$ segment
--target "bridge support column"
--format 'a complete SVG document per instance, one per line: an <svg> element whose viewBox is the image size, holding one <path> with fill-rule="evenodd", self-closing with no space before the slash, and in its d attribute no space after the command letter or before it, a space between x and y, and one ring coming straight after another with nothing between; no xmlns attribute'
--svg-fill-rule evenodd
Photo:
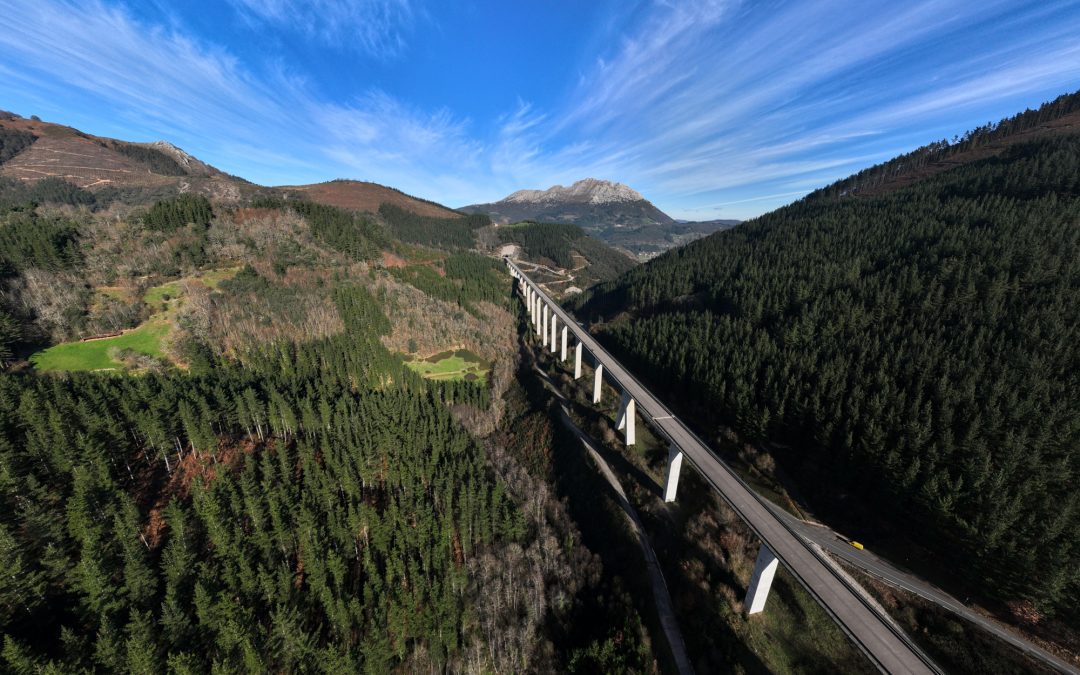
<svg viewBox="0 0 1080 675"><path fill-rule="evenodd" d="M542 317L541 336L542 346L546 347L548 343L549 309L547 305L541 301L542 307Z"/></svg>
<svg viewBox="0 0 1080 675"><path fill-rule="evenodd" d="M561 332L561 356L560 360L564 363L567 359L567 354L568 338L569 326L564 325Z"/></svg>
<svg viewBox="0 0 1080 675"><path fill-rule="evenodd" d="M582 358L583 344L578 340L575 349L574 379L580 379L582 375Z"/></svg>
<svg viewBox="0 0 1080 675"><path fill-rule="evenodd" d="M670 503L675 501L676 495L684 454L677 446L671 445L669 451L665 489L664 494L665 502Z"/></svg>
<svg viewBox="0 0 1080 675"><path fill-rule="evenodd" d="M551 325L549 347L552 354L557 353L557 331L558 319L552 308Z"/></svg>
<svg viewBox="0 0 1080 675"><path fill-rule="evenodd" d="M603 365L601 363L597 362L594 373L593 403L598 405L601 401Z"/></svg>
<svg viewBox="0 0 1080 675"><path fill-rule="evenodd" d="M763 543L759 550L751 580L744 603L748 616L763 611L778 565L778 560L771 550Z"/></svg>
<svg viewBox="0 0 1080 675"><path fill-rule="evenodd" d="M625 439L626 445L634 445L636 440L636 430L635 426L636 404L634 399L624 390L621 401L619 412L617 416L617 429L621 430L625 430Z"/></svg>
<svg viewBox="0 0 1080 675"><path fill-rule="evenodd" d="M539 333L540 329L540 301L539 297L533 289L532 293L533 301L533 320L535 332Z"/></svg>

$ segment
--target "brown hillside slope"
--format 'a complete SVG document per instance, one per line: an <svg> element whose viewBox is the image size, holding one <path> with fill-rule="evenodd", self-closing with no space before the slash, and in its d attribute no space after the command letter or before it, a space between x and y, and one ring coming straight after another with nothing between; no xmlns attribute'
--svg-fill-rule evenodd
<svg viewBox="0 0 1080 675"><path fill-rule="evenodd" d="M25 181L34 181L48 177L62 177L83 188L92 188L107 185L161 185L171 180L151 173L148 169L134 160L103 146L93 138L69 127L26 119L16 118L0 120L1 127L33 133L38 138L33 144L0 167L0 175Z"/></svg>
<svg viewBox="0 0 1080 675"><path fill-rule="evenodd" d="M62 178L82 188L94 190L110 187L136 190L159 196L173 192L196 192L225 201L235 201L258 187L238 178L230 176L166 143L136 144L90 135L66 126L14 116L1 115L0 128L29 132L37 137L35 142L0 166L0 176L30 182L50 177ZM119 152L117 148L135 146L154 150L176 162L174 171L169 175L160 173L143 159Z"/></svg>
<svg viewBox="0 0 1080 675"><path fill-rule="evenodd" d="M461 217L460 213L437 204L410 196L395 189L369 182L349 180L337 180L329 182L309 185L289 186L282 186L278 189L287 193L295 191L307 195L311 200L323 204L362 211L377 212L381 204L389 203L422 216L446 218L451 217Z"/></svg>

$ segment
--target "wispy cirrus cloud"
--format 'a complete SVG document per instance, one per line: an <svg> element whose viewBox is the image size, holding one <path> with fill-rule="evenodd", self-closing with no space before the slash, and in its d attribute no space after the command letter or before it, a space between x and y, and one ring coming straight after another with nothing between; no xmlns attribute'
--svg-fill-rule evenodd
<svg viewBox="0 0 1080 675"><path fill-rule="evenodd" d="M446 110L426 115L374 89L364 96L340 103L326 101L313 94L303 79L274 66L257 72L241 62L226 49L194 40L188 35L138 21L127 10L97 1L74 3L13 0L12 12L0 13L0 52L20 64L9 83L54 101L61 108L74 107L77 97L87 96L108 104L124 121L110 126L154 138L166 135L189 150L211 159L227 155L222 168L272 183L294 183L306 180L322 180L356 170L373 179L401 179L400 187L422 193L432 171L439 171L439 161L420 167L423 158L437 158L446 165L466 163L477 148L463 134L463 125Z"/></svg>
<svg viewBox="0 0 1080 675"><path fill-rule="evenodd" d="M604 54L582 78L572 101L553 124L552 136L584 134L594 150L576 162L579 171L610 164L616 154L621 177L678 214L715 207L715 214L750 215L756 211L727 208L747 204L758 211L778 203L937 136L942 127L959 132L972 124L971 111L998 108L999 116L1014 112L1017 99L1036 104L1031 96L1063 93L1080 85L1080 60L1074 37L1080 29L1080 8L1063 2L1035 5L1001 0L974 5L958 0L907 3L793 2L768 5L732 2L657 4L609 54ZM548 168L562 174L559 152L552 152Z"/></svg>
<svg viewBox="0 0 1080 675"><path fill-rule="evenodd" d="M277 28L299 33L307 38L317 40L328 46L356 50L383 57L397 56L405 48L407 35L411 32L415 22L423 13L409 0L228 0L244 19L254 26L271 25Z"/></svg>
<svg viewBox="0 0 1080 675"><path fill-rule="evenodd" d="M743 217L759 213L864 166L1077 87L1080 82L1080 10L1071 2L933 0L909 3L818 1L763 4L724 0L636 3L624 17L611 21L562 97L516 103L506 110L484 111L410 102L406 87L393 96L371 79L356 93L328 95L335 87L294 65L258 60L228 44L193 35L179 19L155 23L107 0L7 0L0 16L0 73L8 92L77 121L87 120L89 130L150 139L164 136L232 172L277 185L346 176L378 181L453 205L493 200L522 187L542 187L590 176L626 181L677 217ZM408 39L432 10L415 0L355 0L345 3L229 0L250 24L361 53L374 60L406 55ZM435 73L463 87L485 86L465 73ZM364 79L345 57L334 78Z"/></svg>

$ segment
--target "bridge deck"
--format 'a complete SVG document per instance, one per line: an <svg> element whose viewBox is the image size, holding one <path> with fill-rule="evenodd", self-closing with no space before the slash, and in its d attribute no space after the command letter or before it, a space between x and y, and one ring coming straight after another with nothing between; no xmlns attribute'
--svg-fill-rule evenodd
<svg viewBox="0 0 1080 675"><path fill-rule="evenodd" d="M889 673L932 673L941 671L904 633L876 611L861 594L785 523L771 511L760 497L679 420L643 385L613 357L567 312L556 303L511 261L506 264L537 293L604 369L604 374L635 399L639 414L668 441L681 449L686 457L810 594L815 598L849 637L881 671Z"/></svg>

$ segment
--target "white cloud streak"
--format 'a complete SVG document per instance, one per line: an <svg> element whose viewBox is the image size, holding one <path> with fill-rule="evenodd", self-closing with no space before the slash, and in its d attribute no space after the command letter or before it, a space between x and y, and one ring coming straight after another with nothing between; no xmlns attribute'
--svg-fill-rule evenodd
<svg viewBox="0 0 1080 675"><path fill-rule="evenodd" d="M565 100L521 102L483 125L451 109L420 109L374 88L348 101L326 101L298 73L242 62L226 48L196 40L175 27L168 29L138 21L125 10L102 2L0 0L0 74L25 99L52 101L59 111L88 99L113 109L126 127L144 134L165 135L237 173L279 184L348 176L377 181L453 205L493 200L522 187L542 187L592 176L627 182L676 216L745 218L903 149L987 120L986 110L1008 114L1040 97L1075 89L1080 79L1080 11L1066 2L1047 2L938 0L908 3L819 1L764 4L722 0L650 4L635 9L635 20L586 65ZM426 13L409 0L354 0L346 3L229 0L252 25L274 26L341 47L356 47L379 58L401 54L410 26Z"/></svg>
<svg viewBox="0 0 1080 675"><path fill-rule="evenodd" d="M407 35L420 14L409 0L228 0L238 13L255 29L267 25L294 32L327 45L344 49L353 49L380 57L398 56L405 48Z"/></svg>

